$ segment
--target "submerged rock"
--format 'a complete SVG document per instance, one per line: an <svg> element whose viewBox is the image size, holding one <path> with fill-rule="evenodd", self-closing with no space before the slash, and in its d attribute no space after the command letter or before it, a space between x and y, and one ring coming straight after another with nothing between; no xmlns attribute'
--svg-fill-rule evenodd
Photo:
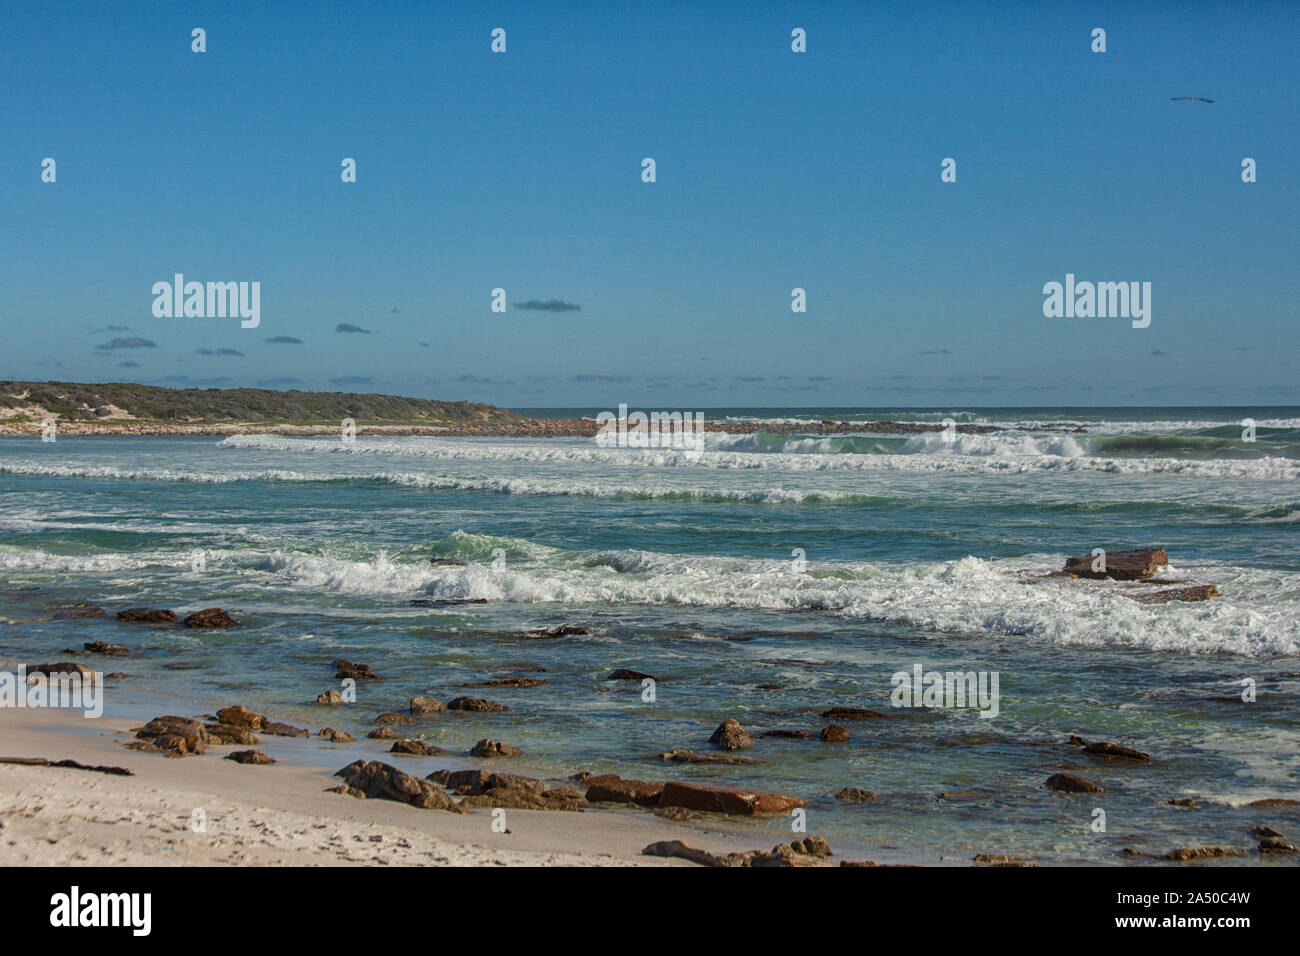
<svg viewBox="0 0 1300 956"><path fill-rule="evenodd" d="M847 728L833 724L823 728L820 734L820 740L823 742L846 742L850 740L850 734Z"/></svg>
<svg viewBox="0 0 1300 956"><path fill-rule="evenodd" d="M1103 786L1086 778L1070 773L1057 773L1048 778L1045 785L1048 789L1065 792L1079 793L1084 792L1104 792Z"/></svg>
<svg viewBox="0 0 1300 956"><path fill-rule="evenodd" d="M873 802L876 798L875 792L855 787L844 787L836 795L836 799L843 801L858 802Z"/></svg>
<svg viewBox="0 0 1300 956"><path fill-rule="evenodd" d="M734 751L753 746L754 739L737 720L728 717L714 732L708 741L720 749L728 751Z"/></svg>
<svg viewBox="0 0 1300 956"><path fill-rule="evenodd" d="M335 690L328 690L318 695L315 702L319 705L335 706L343 704L343 698L339 691Z"/></svg>
<svg viewBox="0 0 1300 956"><path fill-rule="evenodd" d="M53 615L52 620L68 620L90 618L103 616L106 612L104 608L90 603L82 602L60 610Z"/></svg>
<svg viewBox="0 0 1300 956"><path fill-rule="evenodd" d="M822 717L833 720L855 720L878 719L888 719L888 715L870 709L851 707L834 707L820 713Z"/></svg>
<svg viewBox="0 0 1300 956"><path fill-rule="evenodd" d="M221 608L207 608L191 614L184 619L183 626L187 628L201 628L205 629L234 627L239 624Z"/></svg>
<svg viewBox="0 0 1300 956"><path fill-rule="evenodd" d="M536 629L526 632L526 636L536 639L545 639L560 638L570 636L587 636L594 635L594 631L587 627L563 624L547 628Z"/></svg>
<svg viewBox="0 0 1300 956"><path fill-rule="evenodd" d="M1131 595L1135 600L1145 604L1164 604L1172 601L1191 602L1203 601L1221 595L1215 585L1198 585L1187 587L1163 590L1144 595Z"/></svg>
<svg viewBox="0 0 1300 956"><path fill-rule="evenodd" d="M733 765L750 764L755 762L753 758L741 756L730 753L702 753L687 749L673 749L675 750L659 753L658 758L666 762L689 763L713 763Z"/></svg>
<svg viewBox="0 0 1300 956"><path fill-rule="evenodd" d="M664 784L645 781L624 779L612 773L593 777L587 781L586 801L594 803L599 802L609 802L639 805L645 807L657 807Z"/></svg>
<svg viewBox="0 0 1300 956"><path fill-rule="evenodd" d="M375 722L382 724L394 724L407 725L414 724L415 720L411 715L394 712L388 712L380 714L376 717Z"/></svg>
<svg viewBox="0 0 1300 956"><path fill-rule="evenodd" d="M648 679L660 683L660 679L652 675L629 669L619 668L611 672L604 680L639 681Z"/></svg>
<svg viewBox="0 0 1300 956"><path fill-rule="evenodd" d="M161 609L141 607L125 609L116 613L116 619L121 622L134 623L174 623L177 618L176 612L166 609Z"/></svg>
<svg viewBox="0 0 1300 956"><path fill-rule="evenodd" d="M370 679L381 679L381 675L377 674L367 664L355 663L341 658L332 663L336 670L336 678L357 680Z"/></svg>
<svg viewBox="0 0 1300 956"><path fill-rule="evenodd" d="M461 696L453 699L447 705L447 709L452 711L473 712L503 712L510 709L505 705L485 699Z"/></svg>
<svg viewBox="0 0 1300 956"><path fill-rule="evenodd" d="M429 744L422 740L416 739L400 739L395 742L390 749L389 753L418 756L431 756L444 753L443 749Z"/></svg>
<svg viewBox="0 0 1300 956"><path fill-rule="evenodd" d="M316 736L326 739L333 743L348 743L355 742L355 738L346 732L332 728L327 727L320 730Z"/></svg>
<svg viewBox="0 0 1300 956"><path fill-rule="evenodd" d="M1229 848L1215 847L1203 847L1201 848L1177 848L1164 854L1163 859L1179 862L1200 859L1243 856L1247 855L1247 851Z"/></svg>
<svg viewBox="0 0 1300 956"><path fill-rule="evenodd" d="M377 739L394 739L399 736L391 726L383 725L370 731L367 735L368 738Z"/></svg>
<svg viewBox="0 0 1300 956"><path fill-rule="evenodd" d="M471 755L477 757L505 757L516 756L522 753L520 749L490 738L485 738L478 741L470 750Z"/></svg>
<svg viewBox="0 0 1300 956"><path fill-rule="evenodd" d="M1151 758L1148 754L1107 741L1089 742L1078 736L1071 736L1070 743L1081 748L1089 754L1115 759L1136 762L1149 762Z"/></svg>
<svg viewBox="0 0 1300 956"><path fill-rule="evenodd" d="M99 654L119 656L130 655L129 649L125 646L107 643L102 641L88 642L83 644L84 652L92 654Z"/></svg>
<svg viewBox="0 0 1300 956"><path fill-rule="evenodd" d="M549 682L545 679L522 677L507 677L475 682L462 683L461 687L508 687L529 688L543 685Z"/></svg>

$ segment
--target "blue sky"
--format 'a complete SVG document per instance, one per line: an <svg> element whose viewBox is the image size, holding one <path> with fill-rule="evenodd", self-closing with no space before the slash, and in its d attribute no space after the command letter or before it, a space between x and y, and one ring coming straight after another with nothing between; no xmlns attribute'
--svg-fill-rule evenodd
<svg viewBox="0 0 1300 956"><path fill-rule="evenodd" d="M1300 303L1300 7L1295 4L723 3L8 3L0 39L0 317L5 333L0 378L376 391L523 406L957 405L1278 404L1299 401ZM1045 319L1042 286L1069 273L1083 280L1152 282L1152 326L1135 330L1123 319ZM152 284L179 272L193 280L261 282L261 327L249 330L232 319L154 318ZM553 299L580 307L562 312L513 307ZM357 159L357 183L340 182L342 158ZM489 51L492 28L507 30L507 53ZM1092 28L1107 30L1107 53L1090 52ZM944 157L957 159L957 183L939 181ZM808 53L790 51L792 28L806 29ZM791 313L793 287L807 289L807 313ZM207 53L190 52L193 27L207 30ZM41 183L42 158L57 160L57 183ZM1257 160L1258 182L1241 182L1242 158ZM657 183L641 182L642 158L656 159ZM496 286L512 305L503 315L488 308ZM1214 104L1169 101L1182 94L1211 97Z"/></svg>

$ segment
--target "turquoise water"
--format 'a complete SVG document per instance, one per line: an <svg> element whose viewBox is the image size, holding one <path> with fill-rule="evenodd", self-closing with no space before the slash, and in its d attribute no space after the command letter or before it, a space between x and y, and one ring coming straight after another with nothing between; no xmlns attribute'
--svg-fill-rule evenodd
<svg viewBox="0 0 1300 956"><path fill-rule="evenodd" d="M525 749L513 768L562 776L580 769L766 788L808 798L808 828L845 847L870 847L876 859L967 860L977 852L1022 853L1043 861L1119 862L1123 846L1162 852L1178 845L1253 846L1250 827L1268 822L1295 836L1296 810L1240 807L1263 797L1300 797L1296 693L1300 686L1300 408L944 411L712 410L710 420L933 416L1016 425L998 435L834 436L708 434L705 453L599 448L592 439L303 439L274 436L7 439L0 443L0 556L5 666L98 639L128 644L138 654L104 668L128 671L132 688L180 691L205 710L238 702L311 727L337 726L363 737L378 712L403 709L412 694L487 696L513 708L505 714L427 717L414 733L457 751L488 735ZM1172 565L1160 577L1216 585L1223 596L1200 604L1141 605L1150 585L1036 579L1074 554L1141 546L1167 547ZM678 747L707 751L711 730L728 715L752 729L821 729L829 706L872 707L891 719L849 723L850 742L760 738L743 766L663 764L655 754ZM924 670L998 672L1001 700L992 720L973 710L891 707L891 674ZM120 606L226 607L244 626L217 632L139 629L107 620L40 621L76 600ZM357 705L316 708L315 694L337 685L329 662L340 656L370 664L386 679L361 683ZM1149 766L1110 765L1062 745L1070 734L1122 742L1153 754ZM1066 766L1107 786L1102 795L1048 793L1043 780ZM640 685L602 679L620 666L660 676L654 703L643 702ZM536 688L463 688L461 684L523 673L549 681ZM536 641L526 631L565 622L592 628L591 635ZM789 830L781 819L750 823L760 846ZM844 804L833 797L845 785L874 790L876 803ZM439 608L409 606L412 600L486 599L489 603ZM1241 417L1256 419L1258 442L1241 442ZM1258 700L1240 701L1242 679L1256 681ZM1095 808L1107 811L1106 833L1092 831ZM1200 809L1169 807L1172 797L1193 797Z"/></svg>

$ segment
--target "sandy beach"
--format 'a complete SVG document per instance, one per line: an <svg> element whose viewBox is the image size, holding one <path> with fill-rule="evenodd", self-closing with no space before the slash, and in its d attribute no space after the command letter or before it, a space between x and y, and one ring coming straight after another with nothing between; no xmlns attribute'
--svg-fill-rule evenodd
<svg viewBox="0 0 1300 956"><path fill-rule="evenodd" d="M59 767L0 764L0 866L189 865L634 866L695 865L681 860L642 856L642 848L655 841L679 839L715 853L756 849L755 840L715 828L670 822L636 810L604 809L575 813L507 809L507 834L492 831L492 811L478 808L463 815L417 808L382 799L361 800L327 791L341 782L332 772L360 756L387 761L415 774L431 761L382 755L373 741L337 746L313 739L263 737L258 747L278 761L274 766L247 766L222 758L239 746L214 747L205 755L173 759L124 749L133 721L108 717L91 721L68 711L11 709L3 712L0 757L38 757L129 769L131 777ZM205 833L192 829L196 809L207 819Z"/></svg>

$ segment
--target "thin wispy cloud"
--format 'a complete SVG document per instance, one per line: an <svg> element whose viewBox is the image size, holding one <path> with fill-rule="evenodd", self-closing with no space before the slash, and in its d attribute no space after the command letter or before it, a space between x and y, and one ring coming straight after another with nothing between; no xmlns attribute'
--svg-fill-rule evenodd
<svg viewBox="0 0 1300 956"><path fill-rule="evenodd" d="M95 346L96 350L105 351L113 351L125 349L156 348L156 343L150 340L138 337L130 337L126 338L114 338L110 342Z"/></svg>
<svg viewBox="0 0 1300 956"><path fill-rule="evenodd" d="M530 310L552 312L581 311L580 305L556 299L551 299L545 301L531 300L521 303L512 303L514 308L520 310Z"/></svg>
<svg viewBox="0 0 1300 956"><path fill-rule="evenodd" d="M374 334L369 330L350 323L340 323L336 325L334 332L339 333L368 334Z"/></svg>

